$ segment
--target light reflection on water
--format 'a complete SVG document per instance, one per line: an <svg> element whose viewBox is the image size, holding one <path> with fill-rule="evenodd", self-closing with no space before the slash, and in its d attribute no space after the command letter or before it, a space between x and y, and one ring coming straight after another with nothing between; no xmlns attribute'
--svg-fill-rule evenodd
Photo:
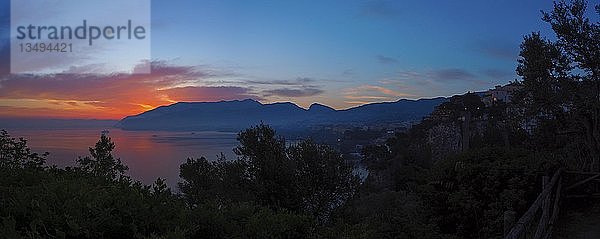
<svg viewBox="0 0 600 239"><path fill-rule="evenodd" d="M228 159L236 159L235 154L231 151L237 144L236 133L210 132L176 132L154 131L126 131L110 127L109 134L116 146L113 154L129 167L128 174L133 178L148 184L154 182L157 177L165 178L170 186L175 189L179 178L179 166L189 157L197 158L203 156L210 160L215 160L220 153L224 153ZM25 129L8 129L9 134L13 137L22 137L28 139L28 144L34 152L49 152L48 165L54 164L61 167L74 165L78 156L89 155L88 148L93 146L99 139L103 128L97 129L37 129L33 130Z"/></svg>

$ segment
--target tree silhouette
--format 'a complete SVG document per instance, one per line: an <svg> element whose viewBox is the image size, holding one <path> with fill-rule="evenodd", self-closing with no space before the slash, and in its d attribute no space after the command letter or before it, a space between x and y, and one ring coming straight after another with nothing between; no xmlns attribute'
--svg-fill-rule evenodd
<svg viewBox="0 0 600 239"><path fill-rule="evenodd" d="M0 166L7 168L22 168L39 169L43 169L46 159L49 154L47 152L40 155L40 154L31 151L31 150L27 145L27 140L22 138L16 139L11 137L6 130L0 130Z"/></svg>
<svg viewBox="0 0 600 239"><path fill-rule="evenodd" d="M557 37L555 42L543 39L537 32L525 37L521 47L520 59L517 73L523 78L524 92L520 97L520 103L525 106L526 117L533 118L537 124L551 126L544 129L554 131L554 139L558 133L572 132L571 137L575 138L584 144L591 159L589 168L594 171L600 171L600 23L590 21L586 14L587 3L582 0L574 0L568 3L564 1L555 2L552 12L543 12L543 20L550 24ZM600 4L595 11L600 15Z"/></svg>
<svg viewBox="0 0 600 239"><path fill-rule="evenodd" d="M297 189L295 186L295 180L292 162L287 159L285 141L282 137L277 136L274 130L270 127L261 123L260 125L244 130L238 134L238 140L241 145L233 150L242 160L247 162L249 175L252 182L252 186L261 204L266 205L286 208L293 210L299 210L300 204Z"/></svg>
<svg viewBox="0 0 600 239"><path fill-rule="evenodd" d="M309 140L305 140L289 148L288 153L289 157L295 164L295 176L299 195L302 201L303 210L315 216L321 222L327 222L333 210L340 206L353 196L359 183L358 177L354 175L352 166L345 162L339 153L328 146L324 145L319 145Z"/></svg>
<svg viewBox="0 0 600 239"><path fill-rule="evenodd" d="M125 172L129 169L127 166L123 164L119 158L115 159L111 152L115 149L115 145L108 136L102 134L100 139L95 145L95 147L89 147L90 156L80 157L78 158L77 162L82 169L87 172L97 177L103 177L111 179L117 179L123 177Z"/></svg>
<svg viewBox="0 0 600 239"><path fill-rule="evenodd" d="M274 209L283 209L299 213L308 213L322 223L327 221L334 210L342 205L352 197L358 186L358 178L354 175L352 166L345 162L339 153L328 146L317 144L309 140L302 141L295 145L286 147L285 140L277 135L271 127L263 124L239 132L238 139L241 145L233 150L240 158L236 160L230 160L221 159L210 163L206 158L190 159L180 167L180 176L183 180L178 184L183 195L192 205L198 205L208 201L216 202L220 205L243 202L252 202Z"/></svg>

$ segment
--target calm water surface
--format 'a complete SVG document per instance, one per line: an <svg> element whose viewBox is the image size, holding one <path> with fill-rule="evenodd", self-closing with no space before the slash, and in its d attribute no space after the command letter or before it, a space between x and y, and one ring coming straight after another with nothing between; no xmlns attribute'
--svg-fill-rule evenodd
<svg viewBox="0 0 600 239"><path fill-rule="evenodd" d="M109 135L117 145L113 154L129 167L128 174L133 178L148 184L154 182L157 177L165 178L170 186L175 189L179 178L179 166L189 157L197 158L203 156L210 160L215 160L221 152L229 159L236 159L235 155L232 150L238 144L235 133L213 132L176 132L154 131L126 131L114 128L109 128ZM49 152L48 164L54 164L61 167L74 165L78 156L89 155L88 148L93 146L98 140L103 128L95 129L37 129L33 130L25 129L8 129L9 134L13 137L22 137L28 139L29 146L36 152Z"/></svg>

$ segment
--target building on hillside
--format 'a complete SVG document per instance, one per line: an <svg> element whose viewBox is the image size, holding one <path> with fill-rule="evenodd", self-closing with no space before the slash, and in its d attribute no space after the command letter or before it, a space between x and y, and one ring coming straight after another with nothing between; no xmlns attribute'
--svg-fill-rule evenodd
<svg viewBox="0 0 600 239"><path fill-rule="evenodd" d="M498 85L493 89L488 90L484 95L482 100L486 107L491 106L497 102L501 102L508 103L512 102L512 99L515 93L521 89L522 89L522 86L514 83L509 84L504 86Z"/></svg>

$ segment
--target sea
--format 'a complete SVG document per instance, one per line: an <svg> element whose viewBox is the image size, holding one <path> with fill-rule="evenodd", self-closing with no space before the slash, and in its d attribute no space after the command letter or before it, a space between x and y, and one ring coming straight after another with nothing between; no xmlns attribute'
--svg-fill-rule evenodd
<svg viewBox="0 0 600 239"><path fill-rule="evenodd" d="M29 147L35 152L41 153L48 152L47 164L62 167L76 165L76 158L89 155L89 148L94 146L104 130L116 145L113 155L129 167L127 174L133 179L150 185L159 177L167 180L168 185L177 192L177 184L180 180L179 175L179 166L189 158L197 158L204 157L210 160L216 160L221 153L229 160L238 158L232 151L238 144L236 133L220 132L178 132L156 131L127 131L116 128L50 129L6 129L13 138L25 138L28 142Z"/></svg>

